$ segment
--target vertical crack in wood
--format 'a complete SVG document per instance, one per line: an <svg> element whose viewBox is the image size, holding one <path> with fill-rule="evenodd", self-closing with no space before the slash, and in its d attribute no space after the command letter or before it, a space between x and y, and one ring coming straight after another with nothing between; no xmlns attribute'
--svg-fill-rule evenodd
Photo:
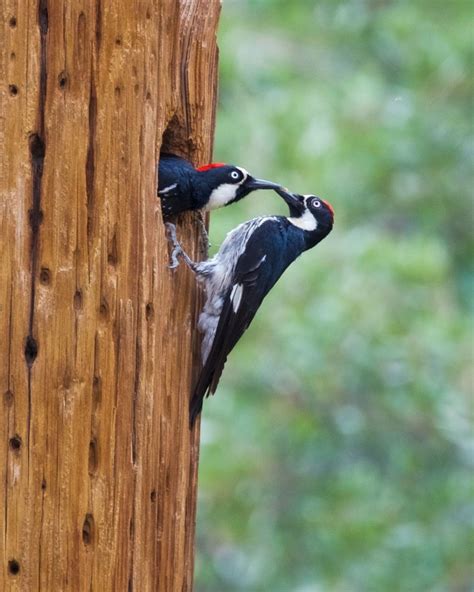
<svg viewBox="0 0 474 592"><path fill-rule="evenodd" d="M86 162L86 184L87 206L87 236L89 241L93 231L93 212L95 197L94 193L95 171L95 143L96 127L97 105L97 101L94 74L94 68L91 64L91 81L88 111L89 130L88 135L88 142Z"/></svg>
<svg viewBox="0 0 474 592"><path fill-rule="evenodd" d="M42 542L43 536L44 511L45 497L46 489L45 484L46 482L43 476L41 487L41 506L40 529L40 534L38 554L38 576L39 590L41 590L41 568L43 564L42 555L43 546Z"/></svg>
<svg viewBox="0 0 474 592"><path fill-rule="evenodd" d="M40 54L39 87L37 125L37 132L30 135L29 142L32 177L32 207L29 213L29 222L31 230L31 278L29 324L25 347L25 354L28 370L28 414L27 421L28 441L30 441L30 435L32 404L32 367L38 352L38 343L34 336L34 319L36 288L36 277L38 265L39 232L43 216L41 208L41 190L45 155L44 122L47 82L46 44L48 29L48 13L46 0L39 0L37 19L40 35ZM28 456L32 447L28 446Z"/></svg>
<svg viewBox="0 0 474 592"><path fill-rule="evenodd" d="M13 402L13 395L11 389L11 358L12 350L13 328L13 286L10 287L9 310L8 346L8 365L7 390L4 396L4 401L7 407L8 420L6 424L10 430L10 408ZM7 549L8 533L8 502L9 500L8 491L10 483L8 466L5 471L4 494L4 535L3 548Z"/></svg>
<svg viewBox="0 0 474 592"><path fill-rule="evenodd" d="M132 529L132 525L134 527L136 516L136 501L137 479L137 424L136 426L139 382L139 377L141 366L141 353L139 343L139 333L137 328L135 347L135 358L134 381L133 397L132 402L131 435L131 445L133 472L133 497L134 501L132 505L131 530L130 534L131 546L130 554L129 581L128 585L129 590L133 590L133 581L135 554L134 528ZM138 312L137 313L137 325L139 321Z"/></svg>
<svg viewBox="0 0 474 592"><path fill-rule="evenodd" d="M82 528L82 539L85 546L93 545L95 542L95 521L92 513L87 513L85 516Z"/></svg>
<svg viewBox="0 0 474 592"><path fill-rule="evenodd" d="M131 441L132 453L132 463L135 468L137 461L137 427L136 423L137 419L137 410L139 386L139 377L141 369L141 348L139 342L139 334L137 330L135 346L135 357L134 380L134 384L132 404Z"/></svg>
<svg viewBox="0 0 474 592"><path fill-rule="evenodd" d="M197 4L189 3L187 7L190 14L188 14L184 11L182 16L185 33L183 36L183 46L181 58L181 69L180 73L181 81L181 103L184 107L186 135L188 142L190 138L192 117L189 102L189 95L188 72L191 47L191 37L192 25L194 18Z"/></svg>
<svg viewBox="0 0 474 592"><path fill-rule="evenodd" d="M102 0L96 0L96 11L95 34L95 38L97 47L97 51L100 51L101 44L102 38Z"/></svg>

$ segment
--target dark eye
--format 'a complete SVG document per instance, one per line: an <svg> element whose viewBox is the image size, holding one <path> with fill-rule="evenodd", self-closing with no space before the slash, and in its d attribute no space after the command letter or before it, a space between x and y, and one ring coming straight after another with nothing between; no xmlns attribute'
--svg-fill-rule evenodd
<svg viewBox="0 0 474 592"><path fill-rule="evenodd" d="M237 180L241 177L240 176L239 172L235 171L233 171L230 173L230 177L235 180Z"/></svg>
<svg viewBox="0 0 474 592"><path fill-rule="evenodd" d="M317 199L312 199L311 202L311 206L315 208L320 208L321 206L321 202Z"/></svg>

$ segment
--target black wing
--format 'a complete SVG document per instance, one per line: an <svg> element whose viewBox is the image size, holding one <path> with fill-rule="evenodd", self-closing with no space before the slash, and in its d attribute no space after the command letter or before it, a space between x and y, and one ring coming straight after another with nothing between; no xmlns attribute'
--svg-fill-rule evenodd
<svg viewBox="0 0 474 592"><path fill-rule="evenodd" d="M286 266L282 261L281 241L274 241L275 235L268 228L265 234L265 240L260 240L257 235L245 252L239 259L237 263L232 284L226 293L215 336L208 356L202 369L193 393L190 405L190 418L191 426L201 410L204 397L215 392L228 355L239 340L250 324L264 298L282 274ZM282 236L279 231L277 236Z"/></svg>
<svg viewBox="0 0 474 592"><path fill-rule="evenodd" d="M158 168L158 196L161 200L162 212L164 216L170 216L192 208L192 194L190 188L190 180L195 171L194 167L189 161L171 154L161 154Z"/></svg>

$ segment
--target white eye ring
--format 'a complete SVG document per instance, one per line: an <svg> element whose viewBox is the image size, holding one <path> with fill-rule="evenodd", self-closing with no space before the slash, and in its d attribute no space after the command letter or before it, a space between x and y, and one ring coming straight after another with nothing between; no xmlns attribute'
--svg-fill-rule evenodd
<svg viewBox="0 0 474 592"><path fill-rule="evenodd" d="M236 171L234 171L230 173L231 178L238 180L240 176L238 172Z"/></svg>
<svg viewBox="0 0 474 592"><path fill-rule="evenodd" d="M311 203L312 207L319 208L321 207L321 203L318 199L314 199L310 201L312 202Z"/></svg>

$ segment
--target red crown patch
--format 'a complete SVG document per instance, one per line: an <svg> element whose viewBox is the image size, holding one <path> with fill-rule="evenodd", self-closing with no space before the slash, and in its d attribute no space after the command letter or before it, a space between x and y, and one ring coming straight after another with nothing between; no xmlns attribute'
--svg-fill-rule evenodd
<svg viewBox="0 0 474 592"><path fill-rule="evenodd" d="M332 206L329 202L325 200L321 200L328 208L330 211L333 217L335 216L333 207Z"/></svg>
<svg viewBox="0 0 474 592"><path fill-rule="evenodd" d="M225 163L209 163L211 164L204 165L196 168L197 171L202 172L212 169L217 168L224 166L225 166Z"/></svg>

